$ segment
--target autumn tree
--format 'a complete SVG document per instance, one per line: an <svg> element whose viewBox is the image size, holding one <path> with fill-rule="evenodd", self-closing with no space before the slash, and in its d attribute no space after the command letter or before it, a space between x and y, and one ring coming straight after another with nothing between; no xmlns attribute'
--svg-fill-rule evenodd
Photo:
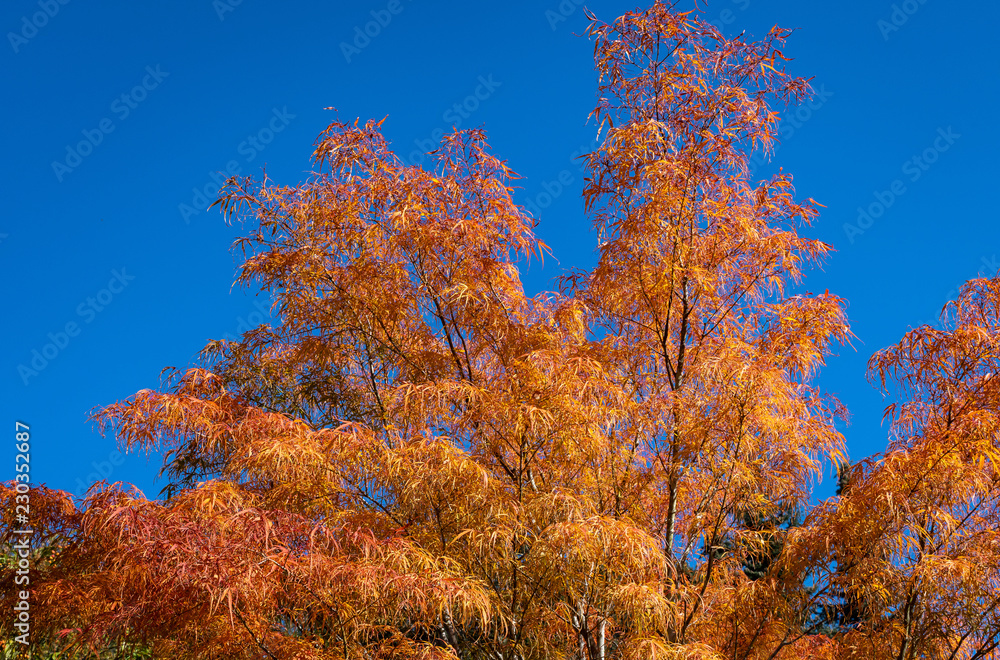
<svg viewBox="0 0 1000 660"><path fill-rule="evenodd" d="M857 463L841 496L811 508L811 488L824 472L847 461L837 422L844 409L814 384L825 355L851 338L841 298L788 292L831 247L797 233L817 217L817 203L797 200L788 174L750 181L749 157L772 149L782 106L808 98L809 82L783 71L785 30L773 28L762 41L726 37L696 15L659 3L606 24L591 17L600 99L593 115L603 141L586 159L585 210L600 238L597 267L561 276L556 291L527 295L518 269L548 252L530 215L513 200L514 172L490 151L482 129L445 135L429 169L405 165L383 137L380 122L333 123L315 143L313 176L300 187L233 179L221 195L220 208L247 227L238 282L271 297L274 319L233 342L211 342L195 368L170 371L164 385L102 409L97 418L130 450L163 451L169 484L161 501L117 485L96 487L79 509L62 493L37 492L61 538L36 590L37 627L74 654L124 643L175 658L623 658L990 657L996 642L996 507L994 390L997 284L982 283L962 295L957 334L918 333L876 358L875 371L909 386L897 420L898 438L884 459ZM830 613L847 599L865 615L848 620Z"/></svg>
<svg viewBox="0 0 1000 660"><path fill-rule="evenodd" d="M1000 367L1000 277L970 280L943 312L941 327L922 326L908 332L898 344L878 352L870 361L870 378L897 401L886 409L892 435L888 451L859 462L850 472L849 485L840 498L817 507L812 525L795 536L788 562L800 570L815 570L818 601L838 592L851 594L857 614L854 623L837 642L858 657L981 659L1000 657L1000 441L1000 386L994 377Z"/></svg>

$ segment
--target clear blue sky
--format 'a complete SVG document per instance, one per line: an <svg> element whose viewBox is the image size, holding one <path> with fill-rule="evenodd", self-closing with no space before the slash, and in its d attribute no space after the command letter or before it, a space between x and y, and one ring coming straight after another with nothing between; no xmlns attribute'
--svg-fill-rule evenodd
<svg viewBox="0 0 1000 660"><path fill-rule="evenodd" d="M14 420L32 425L32 480L74 492L100 469L157 496L158 457L116 457L114 437L101 438L86 419L88 411L156 385L163 366L187 366L207 340L238 332L247 321L258 322L253 297L231 288L236 263L228 248L240 228L226 226L194 189L216 191L212 173L229 168L256 175L264 164L274 181L296 185L309 168L313 140L334 116L324 107L335 106L343 119L388 117L384 131L407 159L429 149L431 138L454 123L486 126L493 149L524 177L519 201L537 204L540 236L558 257L525 276L530 290L540 290L565 268L593 263L595 242L579 196L583 176L571 158L595 136L585 117L595 104L595 80L583 9L574 1L432 2L418 0L335 2L205 0L101 5L75 0L8 0L0 11L5 163L3 169L5 212L0 220L3 313L2 402L11 440L0 454L0 479L12 478ZM975 0L848 0L836 3L795 0L713 0L705 15L728 31L762 35L774 24L798 29L786 49L794 73L811 76L822 96L789 124L773 163L757 170L761 177L777 164L793 174L800 197L812 197L828 207L808 234L833 244L838 251L804 288L843 295L858 341L831 359L819 383L844 400L854 417L846 433L853 458L884 449L887 429L879 424L886 401L864 379L870 353L899 339L909 326L932 320L961 281L1000 268L1000 226L989 195L996 181L998 68L995 32L1000 4ZM596 0L586 5L606 21L633 7L632 2ZM859 206L879 216L859 221Z"/></svg>

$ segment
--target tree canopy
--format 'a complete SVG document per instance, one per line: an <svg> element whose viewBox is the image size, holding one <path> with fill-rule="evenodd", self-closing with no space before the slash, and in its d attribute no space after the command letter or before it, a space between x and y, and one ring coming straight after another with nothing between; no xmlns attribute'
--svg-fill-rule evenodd
<svg viewBox="0 0 1000 660"><path fill-rule="evenodd" d="M81 506L60 490L32 489L32 512L46 541L33 581L35 641L72 657L111 648L174 658L458 658L610 660L614 658L997 658L1000 641L1000 438L1000 279L970 280L946 311L941 328L918 327L870 360L870 379L898 401L886 410L893 428L886 452L851 464L837 422L847 411L815 382L826 355L852 338L842 299L832 294L787 294L832 247L799 234L819 215L816 201L797 199L788 173L752 182L747 163L775 143L781 107L810 97L809 82L784 71L786 30L775 27L761 41L726 37L698 16L658 3L605 24L591 17L600 100L592 115L603 138L586 160L585 211L599 237L597 266L564 274L551 292L527 295L518 269L549 254L530 214L513 200L514 171L491 151L480 128L445 135L430 167L406 166L381 133L382 122L333 122L316 142L310 180L294 187L247 179L232 179L220 195L221 210L247 227L238 282L270 296L274 318L233 342L211 341L194 368L171 371L164 385L103 408L96 417L128 449L164 452L169 486L157 501L119 484L96 487ZM816 481L839 467L841 490L823 503L811 499ZM15 492L12 482L1 487L4 540L11 539Z"/></svg>

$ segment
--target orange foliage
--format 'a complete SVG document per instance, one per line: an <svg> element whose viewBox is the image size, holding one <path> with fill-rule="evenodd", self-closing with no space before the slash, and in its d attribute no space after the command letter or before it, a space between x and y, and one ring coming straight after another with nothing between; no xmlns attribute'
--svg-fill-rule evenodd
<svg viewBox="0 0 1000 660"><path fill-rule="evenodd" d="M998 281L975 281L962 290L951 330L917 329L872 360L873 373L883 385L895 377L903 403L891 409L895 439L887 454L850 468L845 494L816 507L800 526L790 525L790 512L808 510L812 486L830 466L846 462L843 438L833 425L844 409L813 384L826 354L851 338L841 298L784 292L831 249L796 232L818 216L815 201L796 201L788 174L751 183L747 158L775 142L778 106L807 98L809 84L782 71L784 30L775 28L760 42L724 38L712 25L660 3L607 24L591 22L602 100L593 113L605 136L588 160L584 202L602 241L596 268L563 276L557 292L526 296L517 267L549 250L534 234L534 220L512 201L513 172L489 151L482 130L463 130L444 137L431 171L403 165L380 133L381 122L332 124L315 145L315 176L299 188L231 181L220 207L250 224L239 282L270 294L277 322L246 333L240 342L210 342L200 368L174 373L161 392L146 390L99 413L127 448L166 451L169 498L154 502L115 487L95 490L79 510L56 492L32 495L54 512L45 522L61 541L34 597L45 607L35 626L67 632L64 643L77 650L123 638L144 643L159 657L219 658L839 658L996 657L998 630L997 433Z"/></svg>

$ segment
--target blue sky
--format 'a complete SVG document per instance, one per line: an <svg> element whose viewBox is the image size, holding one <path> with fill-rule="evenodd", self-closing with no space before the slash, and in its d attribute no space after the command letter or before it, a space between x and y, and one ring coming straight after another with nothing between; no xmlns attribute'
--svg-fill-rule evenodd
<svg viewBox="0 0 1000 660"><path fill-rule="evenodd" d="M6 210L0 222L4 351L0 367L3 408L11 436L0 473L12 477L14 420L30 423L32 480L75 492L98 476L135 483L151 497L159 492L157 456L119 456L113 436L102 438L87 420L88 411L158 384L162 367L188 365L207 340L241 331L259 320L266 301L232 287L236 262L228 248L241 229L202 209L217 189L218 171L259 175L263 165L274 181L294 185L305 178L314 139L338 113L341 119L388 117L383 130L410 163L450 126L486 126L494 151L524 177L518 200L537 209L540 235L557 257L524 275L531 292L547 288L563 269L593 264L596 243L580 201L583 174L572 157L588 149L596 130L585 120L596 101L591 42L582 36L587 20L577 1L433 2L417 0L361 0L349 3L185 0L100 6L80 0L8 0L0 12L5 151L3 178ZM869 355L935 315L965 279L1000 269L1000 231L989 195L996 178L998 77L994 34L1000 4L969 0L803 2L799 0L713 0L704 15L728 32L762 36L773 24L797 29L785 51L794 74L813 76L818 99L788 114L779 150L754 173L763 177L779 165L794 175L799 197L812 197L827 207L816 224L802 233L829 242L838 250L803 286L844 296L857 341L829 360L819 383L847 403L853 422L845 430L852 458L884 449L883 398L864 378ZM585 6L607 21L636 6L631 3L597 0Z"/></svg>

